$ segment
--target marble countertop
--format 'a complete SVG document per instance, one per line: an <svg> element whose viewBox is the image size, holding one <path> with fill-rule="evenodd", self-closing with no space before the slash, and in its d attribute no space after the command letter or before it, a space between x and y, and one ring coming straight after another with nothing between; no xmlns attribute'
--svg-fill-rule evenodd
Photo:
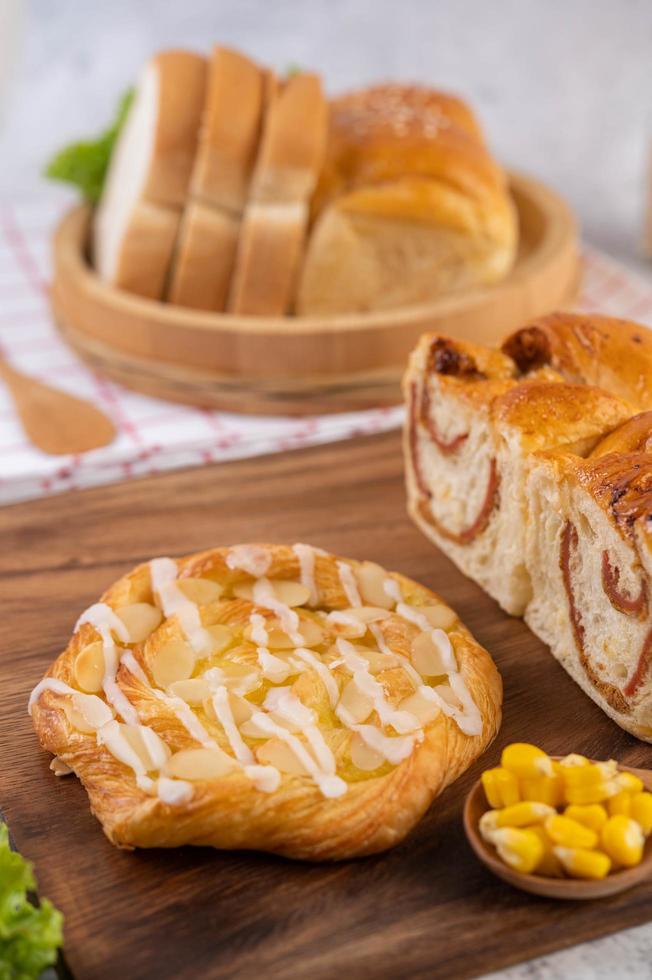
<svg viewBox="0 0 652 980"><path fill-rule="evenodd" d="M112 115L119 93L131 83L146 54L165 45L204 48L214 39L243 49L280 69L292 63L320 69L331 92L376 80L392 78L427 82L464 94L478 111L497 155L510 166L535 174L563 193L578 213L586 239L651 277L652 263L643 258L641 249L646 180L652 146L652 101L651 96L652 4L647 0L493 0L401 0L238 0L138 0L84 3L79 0L0 0L0 90L5 74L12 74L0 127L0 201L36 195L42 187L39 174L49 155L65 141L100 131ZM646 980L652 975L652 923L491 975L502 980L600 980L613 977ZM15 13L22 14L22 30L8 31Z"/></svg>

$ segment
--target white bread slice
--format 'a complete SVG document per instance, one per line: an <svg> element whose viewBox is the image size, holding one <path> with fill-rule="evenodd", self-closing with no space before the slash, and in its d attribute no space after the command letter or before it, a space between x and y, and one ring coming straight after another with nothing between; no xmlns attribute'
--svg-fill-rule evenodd
<svg viewBox="0 0 652 980"><path fill-rule="evenodd" d="M101 199L95 216L93 232L93 262L100 277L115 286L146 297L157 299L162 297L192 169L205 87L206 61L201 56L185 51L164 51L150 59L143 68L132 107L114 150Z"/></svg>
<svg viewBox="0 0 652 980"><path fill-rule="evenodd" d="M181 226L167 295L170 302L194 308L221 311L225 309L236 253L239 230L259 140L264 102L265 73L245 56L226 48L214 47L209 70L206 105L203 114L198 147L191 180L190 195Z"/></svg>
<svg viewBox="0 0 652 980"><path fill-rule="evenodd" d="M652 542L649 529L652 454L638 453L614 453L582 460L570 455L534 454L526 487L530 504L526 554L534 592L525 612L526 622L583 690L619 725L640 738L652 741L652 623L650 614L652 563Z"/></svg>
<svg viewBox="0 0 652 980"><path fill-rule="evenodd" d="M262 315L280 315L291 312L309 217L309 204L324 158L327 130L327 106L319 77L310 73L301 73L288 79L280 89L272 91L264 122L262 136L241 231L228 308L231 313Z"/></svg>

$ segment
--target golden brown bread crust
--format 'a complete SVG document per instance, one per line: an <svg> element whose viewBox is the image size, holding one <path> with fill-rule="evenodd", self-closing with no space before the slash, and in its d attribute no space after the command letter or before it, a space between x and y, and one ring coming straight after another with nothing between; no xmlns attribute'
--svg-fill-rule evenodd
<svg viewBox="0 0 652 980"><path fill-rule="evenodd" d="M627 404L608 392L593 386L566 383L562 381L526 380L517 383L492 403L492 417L499 430L504 424L518 429L523 450L530 451L549 446L565 447L582 455L590 450L603 433L611 431L627 419L630 410Z"/></svg>
<svg viewBox="0 0 652 980"><path fill-rule="evenodd" d="M209 67L206 102L203 113L198 148L194 164L190 191L194 196L210 204L239 214L245 206L251 173L255 160L261 125L264 96L265 72L252 61L235 50L215 46Z"/></svg>
<svg viewBox="0 0 652 980"><path fill-rule="evenodd" d="M459 100L438 92L416 86L388 84L348 93L331 102L326 158L313 203L315 212L320 212L334 198L367 185L378 185L406 177L435 178L474 198L481 199L504 193L504 177L479 137L479 129L470 109Z"/></svg>
<svg viewBox="0 0 652 980"><path fill-rule="evenodd" d="M652 453L652 412L644 412L636 415L611 433L596 446L591 454L591 458L595 458L613 453Z"/></svg>
<svg viewBox="0 0 652 980"><path fill-rule="evenodd" d="M640 519L649 520L652 516L652 454L635 453L611 453L587 460L578 460L574 473L577 481L597 502L623 534L632 535L635 523Z"/></svg>
<svg viewBox="0 0 652 980"><path fill-rule="evenodd" d="M180 208L184 205L195 155L206 86L207 64L204 57L182 50L170 50L159 53L151 61L157 70L159 82L159 113L155 130L152 158L153 164L143 194L148 201Z"/></svg>
<svg viewBox="0 0 652 980"><path fill-rule="evenodd" d="M173 846L191 844L267 850L299 859L336 859L374 853L396 844L413 827L434 798L480 754L493 738L500 724L501 681L490 657L473 639L461 622L453 615L448 632L462 676L481 714L482 735L465 736L454 722L442 713L424 728L424 738L406 759L394 767L383 766L379 774L355 772L347 758L347 732L339 742L336 730L331 745L348 783L348 792L336 799L326 799L308 777L283 775L279 789L270 793L259 792L238 769L216 780L195 781L193 797L185 804L172 806L138 788L131 772L92 736L73 728L66 708L71 696L45 689L33 707L34 724L42 745L72 768L87 789L92 809L110 840L122 847ZM179 624L175 618L165 620L145 641L130 647L148 682L144 683L123 663L118 670L118 685L136 708L141 722L152 727L174 752L197 745L175 714L152 693L152 667L162 646L179 636ZM201 607L202 624L229 624L234 630L249 620L252 602L229 597L231 588L252 579L248 573L227 566L228 548L218 548L178 560L179 578L205 578L225 586L226 598ZM335 557L319 553L315 556L315 579L319 593L319 609L345 609L349 605ZM128 604L154 601L148 565L140 565L113 585L101 599L115 610ZM46 674L74 686L76 657L98 635L87 622L77 629L68 646ZM267 573L273 580L298 580L301 568L294 550L286 546L261 545L272 561ZM334 723L325 706L325 691L315 673L299 674L303 700L320 713L320 727L327 731ZM408 654L416 627L392 613L384 631L391 648ZM399 575L393 575L407 603L415 606L441 603L428 589ZM402 683L393 669L378 674L390 700L400 697ZM213 737L225 746L225 736L220 726L202 715L202 722ZM346 559L345 563L355 574L361 563Z"/></svg>
<svg viewBox="0 0 652 980"><path fill-rule="evenodd" d="M561 374L566 380L597 385L628 401L639 410L652 408L652 335L648 329L634 322L593 314L575 314L559 312L537 320L509 336L502 344L502 351L513 359L522 373L548 366Z"/></svg>
<svg viewBox="0 0 652 980"><path fill-rule="evenodd" d="M502 172L483 143L473 116L461 101L424 88L396 84L379 86L344 95L332 102L325 163L312 202L313 225L298 293L297 312L306 315L362 311L424 303L447 292L495 282L506 274L514 259L517 234L516 214Z"/></svg>

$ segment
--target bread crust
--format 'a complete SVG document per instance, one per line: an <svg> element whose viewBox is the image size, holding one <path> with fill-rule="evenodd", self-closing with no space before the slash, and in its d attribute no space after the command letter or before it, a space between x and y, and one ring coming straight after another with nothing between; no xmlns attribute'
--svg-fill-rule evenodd
<svg viewBox="0 0 652 980"><path fill-rule="evenodd" d="M212 780L196 781L192 799L174 807L138 788L132 772L91 735L78 731L70 721L69 694L43 689L33 707L33 721L41 744L73 769L86 787L92 809L110 840L121 847L169 847L187 844L266 850L292 857L312 860L339 859L375 853L398 843L413 827L437 795L466 769L491 741L500 725L502 685L491 658L453 614L448 631L460 671L483 720L481 735L464 735L455 722L442 713L426 725L423 738L403 761L380 772L349 777L346 794L326 799L308 776L283 776L277 791L260 793L238 769ZM165 620L146 640L130 648L145 678L139 679L124 661L117 672L117 684L136 709L143 724L150 725L174 752L196 744L175 714L152 693L152 666L162 646L179 637L179 622L174 618ZM229 588L252 579L249 574L226 564L230 549L218 548L178 560L178 579L203 577ZM321 609L343 609L348 603L337 562L344 562L355 576L361 563L320 553L316 555L314 571ZM140 565L113 585L101 599L115 610L131 603L154 602L148 565ZM74 686L76 657L98 635L87 622L77 629L66 649L50 668L46 676ZM247 622L251 609L250 601L227 599L200 607L203 624ZM267 575L274 580L298 580L301 569L295 552L287 546L259 545L271 562ZM395 573L406 601L414 606L442 602L430 590ZM385 633L394 650L408 650L415 627L393 615ZM315 673L300 674L307 702L318 712L326 694ZM389 697L397 696L403 682L390 670L380 675ZM223 730L201 716L212 736L223 742ZM346 746L334 751L339 761L347 758ZM319 723L327 730L332 721Z"/></svg>
<svg viewBox="0 0 652 980"><path fill-rule="evenodd" d="M501 349L515 361L522 374L548 365L569 381L596 385L612 392L630 403L639 411L652 408L652 335L649 330L634 322L595 314L577 314L558 312L537 320L507 337Z"/></svg>
<svg viewBox="0 0 652 980"><path fill-rule="evenodd" d="M513 260L516 241L516 216L502 173L485 146L475 119L463 101L417 86L383 85L342 96L331 104L327 157L313 201L314 227L305 261L297 308L303 314L343 312L352 308L362 310L424 302L449 290L496 281L507 272ZM400 249L407 253L401 266L391 259Z"/></svg>
<svg viewBox="0 0 652 980"><path fill-rule="evenodd" d="M151 62L159 76L159 97L151 167L142 195L150 202L181 209L184 205L196 151L199 128L205 93L207 66L205 57L187 51L169 50L155 55Z"/></svg>
<svg viewBox="0 0 652 980"><path fill-rule="evenodd" d="M246 203L252 171L255 162L261 126L265 86L265 72L250 59L231 49L215 46L209 69L206 102L203 110L198 148L194 164L190 189L192 196L214 206L240 215Z"/></svg>

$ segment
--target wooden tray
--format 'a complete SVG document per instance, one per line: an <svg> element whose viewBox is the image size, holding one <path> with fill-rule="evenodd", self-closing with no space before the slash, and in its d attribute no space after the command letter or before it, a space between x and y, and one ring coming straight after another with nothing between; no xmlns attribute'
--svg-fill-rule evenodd
<svg viewBox="0 0 652 980"><path fill-rule="evenodd" d="M494 287L450 296L434 303L397 310L323 318L261 318L205 313L138 298L101 283L85 259L90 214L87 208L77 208L64 218L55 235L52 306L63 335L86 361L121 384L158 397L226 410L267 414L301 414L348 410L400 402L399 383L408 354L424 330L430 329L491 344L531 318L568 304L576 292L579 274L576 226L568 207L554 192L532 179L512 173L511 188L520 219L520 248L515 268L506 280Z"/></svg>
<svg viewBox="0 0 652 980"><path fill-rule="evenodd" d="M336 978L464 978L652 919L652 881L623 894L591 903L561 903L519 893L492 875L473 855L461 827L463 799L483 767L496 764L502 747L512 740L532 739L554 755L574 750L595 758L614 757L631 766L649 766L652 748L625 734L587 698L521 621L510 618L431 546L406 518L399 437L395 434L185 472L0 509L0 590L4 598L0 668L0 801L18 846L34 861L42 890L64 910L67 960L78 980L186 980L264 976L270 980L332 980ZM440 591L494 656L505 682L504 726L487 754L435 802L413 834L398 848L373 858L334 865L304 865L262 855L187 848L175 851L121 852L110 845L89 810L86 795L74 778L57 780L48 769L50 757L39 748L26 709L29 691L67 641L79 612L135 563L158 554L172 555L245 540L308 541L343 554L375 559Z"/></svg>

